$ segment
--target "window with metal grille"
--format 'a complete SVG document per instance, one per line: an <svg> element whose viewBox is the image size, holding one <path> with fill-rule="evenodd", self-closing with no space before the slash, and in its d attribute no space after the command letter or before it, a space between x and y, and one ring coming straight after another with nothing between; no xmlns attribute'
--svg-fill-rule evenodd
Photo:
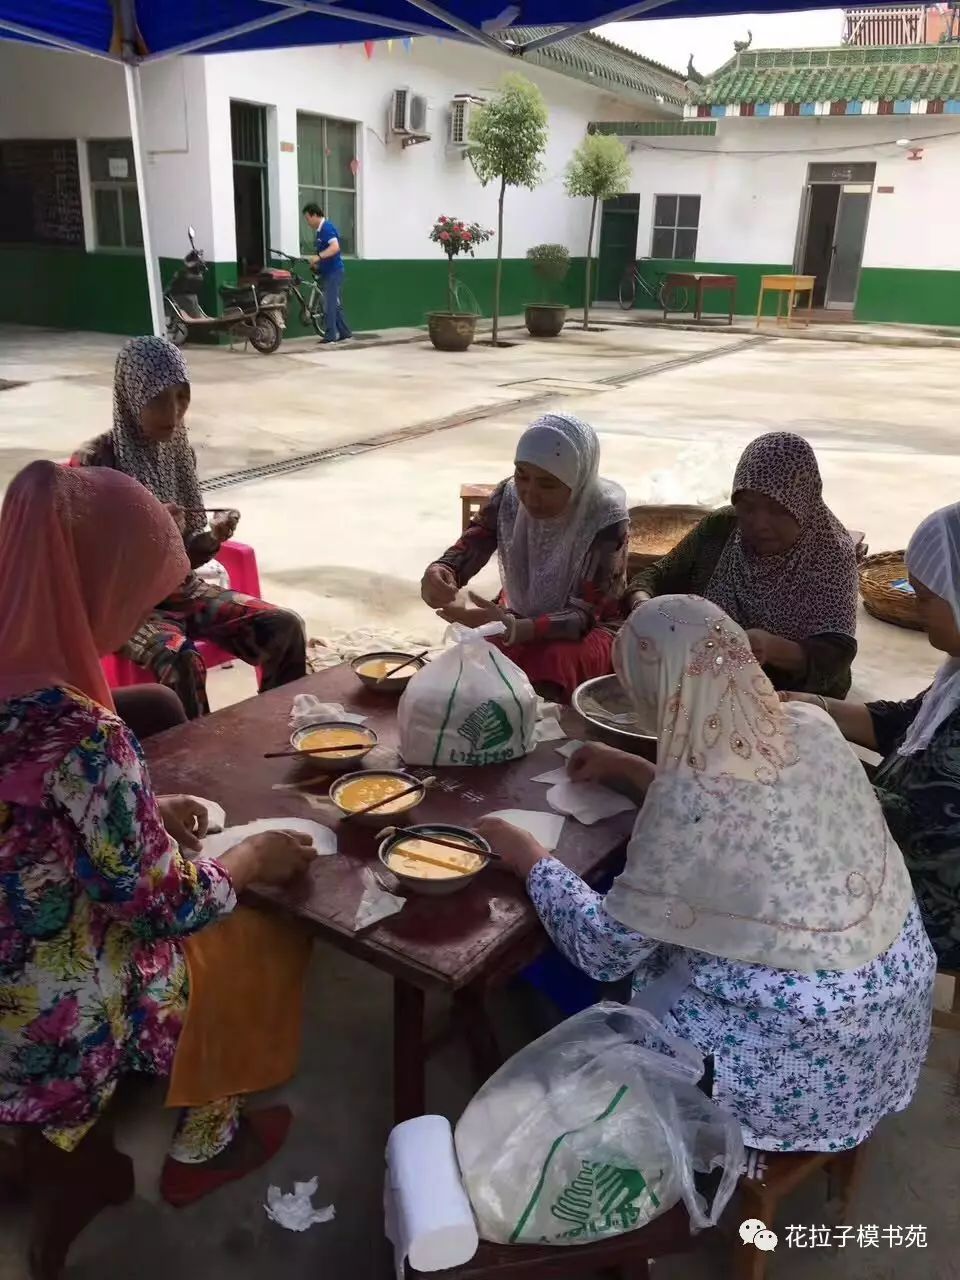
<svg viewBox="0 0 960 1280"><path fill-rule="evenodd" d="M652 258L683 260L693 260L696 256L701 196L697 195L656 195L655 200L651 252Z"/></svg>
<svg viewBox="0 0 960 1280"><path fill-rule="evenodd" d="M297 132L299 201L300 208L311 202L317 203L337 229L342 251L351 255L356 253L357 194L356 187L356 125L352 122L314 115L297 113ZM315 253L315 235L305 221L301 219L301 251L309 254Z"/></svg>
<svg viewBox="0 0 960 1280"><path fill-rule="evenodd" d="M129 139L87 141L87 152L94 217L95 239L97 249L142 250L143 244L135 166L132 144Z"/></svg>

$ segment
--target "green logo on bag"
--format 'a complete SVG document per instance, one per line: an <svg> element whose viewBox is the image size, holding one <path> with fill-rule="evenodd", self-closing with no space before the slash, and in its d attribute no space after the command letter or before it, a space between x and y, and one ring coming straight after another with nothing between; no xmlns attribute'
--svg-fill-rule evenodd
<svg viewBox="0 0 960 1280"><path fill-rule="evenodd" d="M478 753L493 750L510 742L513 732L510 722L504 709L494 701L490 700L476 707L456 731L470 743L474 753Z"/></svg>
<svg viewBox="0 0 960 1280"><path fill-rule="evenodd" d="M638 1170L587 1161L583 1161L577 1175L561 1192L550 1208L551 1215L570 1226L563 1234L564 1238L573 1238L583 1235L606 1234L612 1230L631 1228L639 1219L643 1208L659 1205L657 1199Z"/></svg>

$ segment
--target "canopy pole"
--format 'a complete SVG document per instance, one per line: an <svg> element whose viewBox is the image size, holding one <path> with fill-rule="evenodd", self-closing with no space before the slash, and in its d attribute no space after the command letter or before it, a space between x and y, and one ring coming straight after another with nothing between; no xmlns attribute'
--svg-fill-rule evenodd
<svg viewBox="0 0 960 1280"><path fill-rule="evenodd" d="M166 329L158 261L154 258L147 195L146 168L146 152L143 141L142 124L143 112L139 65L124 62L124 69L131 134L135 165L149 304L153 333L158 336L164 336Z"/></svg>

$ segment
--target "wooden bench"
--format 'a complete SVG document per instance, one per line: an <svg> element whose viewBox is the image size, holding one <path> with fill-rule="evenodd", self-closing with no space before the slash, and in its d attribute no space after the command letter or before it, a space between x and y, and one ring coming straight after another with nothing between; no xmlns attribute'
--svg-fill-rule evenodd
<svg viewBox="0 0 960 1280"><path fill-rule="evenodd" d="M82 1230L104 1207L122 1205L134 1195L134 1173L131 1159L115 1149L109 1112L100 1119L72 1152L65 1152L44 1138L39 1128L20 1127L13 1130L13 1143L0 1143L0 1193L4 1198L25 1200L30 1214L28 1253L30 1280L59 1280L71 1245Z"/></svg>
<svg viewBox="0 0 960 1280"><path fill-rule="evenodd" d="M466 531L472 521L488 504L493 493L497 486L493 484L462 484L460 490L460 496L462 512L462 531Z"/></svg>
<svg viewBox="0 0 960 1280"><path fill-rule="evenodd" d="M602 1241L574 1246L538 1246L481 1244L473 1259L463 1266L430 1274L438 1280L574 1280L578 1277L610 1276L610 1280L650 1280L649 1260L694 1250L704 1238L704 1234L691 1235L685 1207L678 1205L640 1230ZM827 1175L829 1204L839 1223L849 1222L849 1209L866 1144L840 1153L766 1153L764 1170L756 1176L741 1178L738 1205L734 1196L732 1222L757 1218L776 1231L781 1200L822 1170ZM739 1280L764 1280L770 1254L744 1244L734 1231L732 1267L725 1273ZM407 1280L420 1280L426 1274L407 1267Z"/></svg>

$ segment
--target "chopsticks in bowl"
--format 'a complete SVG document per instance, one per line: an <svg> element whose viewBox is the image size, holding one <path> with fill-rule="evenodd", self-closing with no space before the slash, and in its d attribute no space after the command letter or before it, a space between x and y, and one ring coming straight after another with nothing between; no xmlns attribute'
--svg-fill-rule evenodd
<svg viewBox="0 0 960 1280"><path fill-rule="evenodd" d="M488 852L479 846L455 841L437 836L418 833L411 833L409 839L436 845L494 860L499 860L499 855L492 850ZM378 838L385 839L396 834L407 834L395 827L388 827L380 832Z"/></svg>
<svg viewBox="0 0 960 1280"><path fill-rule="evenodd" d="M385 805L419 791L425 791L436 784L436 777L429 776L400 791L385 797L361 809L352 811L344 815L343 821L345 821L371 813Z"/></svg>
<svg viewBox="0 0 960 1280"><path fill-rule="evenodd" d="M377 679L375 683L378 685L389 679L393 678L397 673L426 657L429 650L424 650L409 657L402 663L392 668Z"/></svg>

